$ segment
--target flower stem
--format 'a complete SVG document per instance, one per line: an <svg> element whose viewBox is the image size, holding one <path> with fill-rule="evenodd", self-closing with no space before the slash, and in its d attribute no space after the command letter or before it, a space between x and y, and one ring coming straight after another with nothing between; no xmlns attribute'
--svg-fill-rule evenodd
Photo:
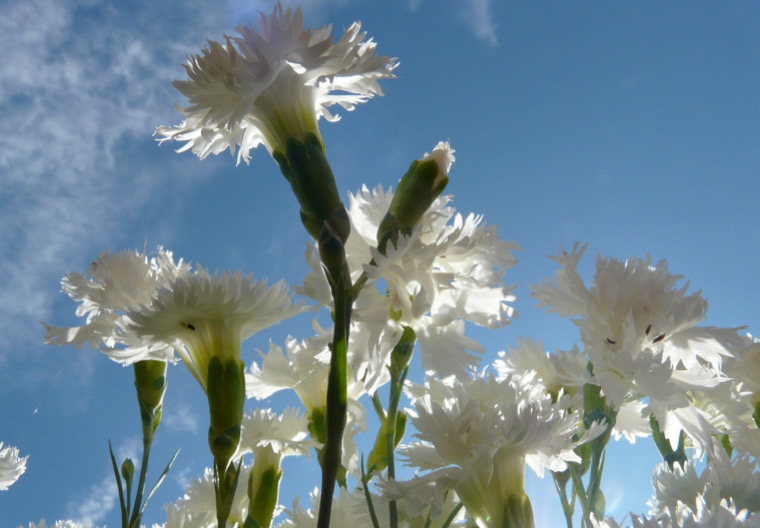
<svg viewBox="0 0 760 528"><path fill-rule="evenodd" d="M347 418L347 352L350 322L353 302L348 267L341 243L338 238L328 234L330 240L320 237L320 252L331 286L334 300L335 316L334 333L327 390L326 413L325 417L326 439L322 454L323 460L322 484L317 528L329 528L331 509L336 480L341 466L342 440Z"/></svg>
<svg viewBox="0 0 760 528"><path fill-rule="evenodd" d="M395 480L395 447L400 440L399 433L403 433L403 428L399 431L397 427L399 415L398 411L404 383L408 373L408 367L416 340L416 335L410 327L406 327L401 339L394 349L391 355L391 364L389 368L391 376L389 398L389 405L384 427L385 431L387 474L389 480ZM390 500L389 505L389 520L391 528L398 528L398 512L396 500Z"/></svg>
<svg viewBox="0 0 760 528"><path fill-rule="evenodd" d="M129 528L139 528L142 514L142 498L144 491L151 447L153 439L153 434L148 437L143 437L143 450L137 489L136 492L133 511L129 523Z"/></svg>
<svg viewBox="0 0 760 528"><path fill-rule="evenodd" d="M567 472L552 472L553 479L559 496L564 515L566 520L567 528L573 528L573 522L574 504L568 499L566 487L568 480L561 475L569 473L569 471Z"/></svg>

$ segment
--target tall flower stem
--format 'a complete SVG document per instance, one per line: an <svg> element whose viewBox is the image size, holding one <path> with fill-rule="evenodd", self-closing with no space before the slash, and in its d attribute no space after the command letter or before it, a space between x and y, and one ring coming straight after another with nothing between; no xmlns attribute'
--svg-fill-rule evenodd
<svg viewBox="0 0 760 528"><path fill-rule="evenodd" d="M391 356L391 364L389 368L391 376L388 412L385 421L385 445L387 465L388 480L395 480L395 449L403 434L403 427L405 421L399 424L399 406L404 383L408 373L408 367L416 341L416 335L410 327L405 327L401 340L395 347ZM389 504L389 519L391 528L398 528L398 514L396 500L391 500Z"/></svg>
<svg viewBox="0 0 760 528"><path fill-rule="evenodd" d="M334 333L327 389L325 422L326 440L322 455L322 483L317 528L329 528L331 509L336 480L341 466L342 452L342 440L347 418L347 352L353 300L348 266L341 238L326 221L319 239L320 255L330 284L334 301Z"/></svg>
<svg viewBox="0 0 760 528"><path fill-rule="evenodd" d="M347 419L347 353L351 316L354 297L344 245L350 233L350 223L345 208L340 200L332 171L325 155L324 146L317 134L308 131L302 139L288 137L285 150L275 150L272 155L299 202L302 223L309 234L318 240L320 257L330 286L334 304L334 331L326 400L325 427L325 443L322 453L322 486L317 528L328 528L335 485L341 466L342 439Z"/></svg>

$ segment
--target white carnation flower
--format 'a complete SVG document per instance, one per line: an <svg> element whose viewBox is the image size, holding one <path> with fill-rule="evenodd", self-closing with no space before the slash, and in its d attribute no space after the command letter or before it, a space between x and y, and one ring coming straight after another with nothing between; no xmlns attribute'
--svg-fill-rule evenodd
<svg viewBox="0 0 760 528"><path fill-rule="evenodd" d="M212 357L216 356L223 360L240 358L241 342L255 333L299 313L303 305L291 303L291 295L285 282L281 281L268 288L266 281L253 281L250 275L244 277L240 271L211 274L199 265L194 273L181 275L167 285L159 288L151 303L129 310L124 323L125 330L131 333L147 347L170 348L177 352L183 362L205 390L207 386L208 366Z"/></svg>
<svg viewBox="0 0 760 528"><path fill-rule="evenodd" d="M169 360L174 356L170 346L145 346L132 335L122 332L126 311L150 304L152 298L160 287L164 287L180 276L188 274L191 266L183 261L174 262L172 253L159 246L156 255L150 259L145 254L127 250L113 254L106 250L90 266L89 277L73 272L65 276L62 281L62 291L81 304L76 309L77 316L86 318L85 324L77 327L54 327L45 324L46 332L45 339L48 344L61 345L72 345L79 348L86 344L99 349L114 360L128 365L136 361L148 359Z"/></svg>
<svg viewBox="0 0 760 528"><path fill-rule="evenodd" d="M262 144L271 152L284 149L288 137L303 138L308 131L319 136L317 121L321 117L333 122L339 118L329 108L336 105L348 110L382 92L376 80L393 77L392 72L398 64L394 58L375 55L376 44L363 33L359 21L352 24L336 42L331 39L331 26L304 30L302 9L283 11L278 2L270 15L261 14L257 30L252 25L236 27L239 37L227 37L224 43L210 41L200 54L190 57L185 67L189 79L174 82L174 86L189 99L189 107L177 107L186 120L177 127L158 127L157 131L162 141L170 139L187 142L179 151L191 150L201 158L229 149L233 154L239 145L238 160L248 162L250 150Z"/></svg>
<svg viewBox="0 0 760 528"><path fill-rule="evenodd" d="M406 457L408 464L426 472L406 482L387 482L387 492L396 497L432 488L436 490L435 496L439 502L448 490L455 491L471 514L483 524L500 526L507 497L524 497L524 473L526 463L541 477L545 470L561 471L567 468L567 462L581 461L573 449L583 442L600 434L605 426L595 423L585 435L578 414L565 412L566 402L552 402L551 397L536 390L530 392L508 379L499 381L492 376L482 375L468 380L450 378L441 380L429 375L424 387L410 385L409 395L414 403L414 409L406 410L421 442L399 446L399 452Z"/></svg>
<svg viewBox="0 0 760 528"><path fill-rule="evenodd" d="M10 446L3 448L3 443L0 441L0 490L6 490L19 479L20 476L25 472L28 455L24 457L20 457L18 448Z"/></svg>
<svg viewBox="0 0 760 528"><path fill-rule="evenodd" d="M715 388L729 380L720 370L723 360L733 355L733 349L740 343L736 330L695 326L704 319L707 303L698 292L687 295L688 283L678 286L682 277L670 274L665 260L653 265L650 257L623 261L599 257L596 262L596 270L592 284L586 287L576 268L586 248L576 244L571 253L561 251L555 259L561 266L554 279L532 287L532 295L539 300L539 305L566 317L571 317L580 330L585 352L593 365L593 382L601 386L608 401L618 408L631 400L648 399L645 415L654 414L672 445L676 444L681 430L686 430L699 449L714 449L711 437L717 431L710 423L708 414L696 408L690 395ZM666 422L680 426L667 426Z"/></svg>

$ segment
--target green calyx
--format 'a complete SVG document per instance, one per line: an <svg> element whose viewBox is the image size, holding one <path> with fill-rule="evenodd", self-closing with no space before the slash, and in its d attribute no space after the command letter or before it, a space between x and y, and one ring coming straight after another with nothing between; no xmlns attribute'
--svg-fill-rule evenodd
<svg viewBox="0 0 760 528"><path fill-rule="evenodd" d="M522 494L520 495L512 495L508 496L504 504L503 522L502 524L503 528L535 528L532 506L527 495Z"/></svg>
<svg viewBox="0 0 760 528"><path fill-rule="evenodd" d="M224 361L214 355L209 362L207 389L207 395L209 404L210 422L208 437L210 449L221 470L225 470L237 450L240 441L241 427L245 397L244 363L240 360L234 358Z"/></svg>
<svg viewBox="0 0 760 528"><path fill-rule="evenodd" d="M167 370L167 362L152 360L137 361L133 366L137 397L140 410L144 439L151 438L157 429L161 419L163 399L167 386L166 374Z"/></svg>
<svg viewBox="0 0 760 528"><path fill-rule="evenodd" d="M282 475L282 471L276 467L271 467L262 472L258 481L254 483L254 478L255 472L251 472L248 485L249 507L248 517L245 522L245 526L249 526L270 527L278 501L279 490L279 486Z"/></svg>
<svg viewBox="0 0 760 528"><path fill-rule="evenodd" d="M307 426L310 436L323 445L326 439L325 420L325 414L324 409L313 409L309 412L308 419L308 424Z"/></svg>
<svg viewBox="0 0 760 528"><path fill-rule="evenodd" d="M284 152L278 149L273 152L273 157L278 164L282 173L288 181L301 207L301 219L305 228L314 239L319 239L323 224L327 223L344 243L347 239L350 231L350 223L345 208L340 199L332 171L326 158L323 145L319 137L313 133L307 133L303 141L289 136Z"/></svg>
<svg viewBox="0 0 760 528"><path fill-rule="evenodd" d="M408 326L404 326L402 337L394 348L391 354L391 363L389 367L389 372L393 378L399 378L408 366L412 356L416 341L416 334L412 328Z"/></svg>

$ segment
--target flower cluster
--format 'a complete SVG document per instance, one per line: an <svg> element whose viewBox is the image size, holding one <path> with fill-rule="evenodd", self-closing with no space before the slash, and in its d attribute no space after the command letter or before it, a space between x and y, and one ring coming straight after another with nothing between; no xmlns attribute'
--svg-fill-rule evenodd
<svg viewBox="0 0 760 528"><path fill-rule="evenodd" d="M382 368L406 327L412 328L418 336L423 363L443 377L454 374L464 377L477 363L478 355L485 351L479 343L465 336L465 320L488 328L497 328L508 323L517 314L511 304L516 298L503 280L505 271L516 263L512 253L516 246L499 238L495 225L487 226L480 215L458 215L450 204L452 197L446 196L436 199L408 236L400 236L395 244L389 244L384 253L378 250L377 231L393 199L393 192L379 187L371 191L365 187L349 198L349 215L353 229L346 245L346 259L356 281L363 277L368 281L355 300L353 336L364 342L369 358ZM312 270L298 291L327 306L331 305L330 294L315 251L306 254ZM437 147L441 151L448 149L448 145Z"/></svg>
<svg viewBox="0 0 760 528"><path fill-rule="evenodd" d="M334 42L330 26L304 30L302 10L284 10L279 3L257 25L237 27L238 36L212 42L184 65L188 78L173 84L188 100L182 125L155 129L161 141L176 140L202 158L228 149L248 164L251 149L263 144L278 164L299 202L302 223L315 243L306 250L307 275L295 292L316 301L315 316L312 336L274 343L245 369L241 343L255 333L305 311L282 280L271 286L239 271L219 273L178 260L160 246L154 255L131 251L100 254L86 275L72 273L63 278L63 291L75 301L84 324L70 328L45 325L48 344L94 347L121 364L136 364L138 399L149 441L159 425L167 362L182 361L208 396L210 420L208 442L215 463L167 510L165 528L313 527L318 526L534 528L533 509L525 490L525 470L553 479L569 527L579 504L584 528L620 528L616 520L606 515L602 476L609 439L650 437L664 458L653 474L654 495L648 515L630 517L633 528L760 527L760 341L733 328L705 327L707 300L651 257L622 260L598 257L592 282L587 285L578 270L586 245L553 257L560 267L554 278L531 287L538 306L574 320L580 340L569 349L547 352L539 340L522 337L488 366L479 365L485 347L465 333L469 324L497 330L516 318L514 288L504 282L518 246L502 239L481 215L456 213L451 195L443 195L455 157L449 142L441 142L412 163L395 188L363 186L342 204L317 124L320 118L335 121L334 105L348 110L382 92L377 81L394 76L397 60L375 54L375 45L355 22ZM302 507L297 497L289 510L278 505L284 457L308 455L313 448L322 469L322 487L311 494L312 507ZM305 411L254 408L245 413L246 397L261 401L281 390L294 390ZM0 489L7 489L25 470L26 458L0 444ZM133 463L122 466L126 495L114 460L124 526L139 527L142 513L129 516ZM356 437L369 428L364 403L369 399L380 426L366 458ZM419 349L425 379L407 379L414 350ZM415 473L407 480L396 474L396 453ZM54 528L80 528L74 521L59 521Z"/></svg>

